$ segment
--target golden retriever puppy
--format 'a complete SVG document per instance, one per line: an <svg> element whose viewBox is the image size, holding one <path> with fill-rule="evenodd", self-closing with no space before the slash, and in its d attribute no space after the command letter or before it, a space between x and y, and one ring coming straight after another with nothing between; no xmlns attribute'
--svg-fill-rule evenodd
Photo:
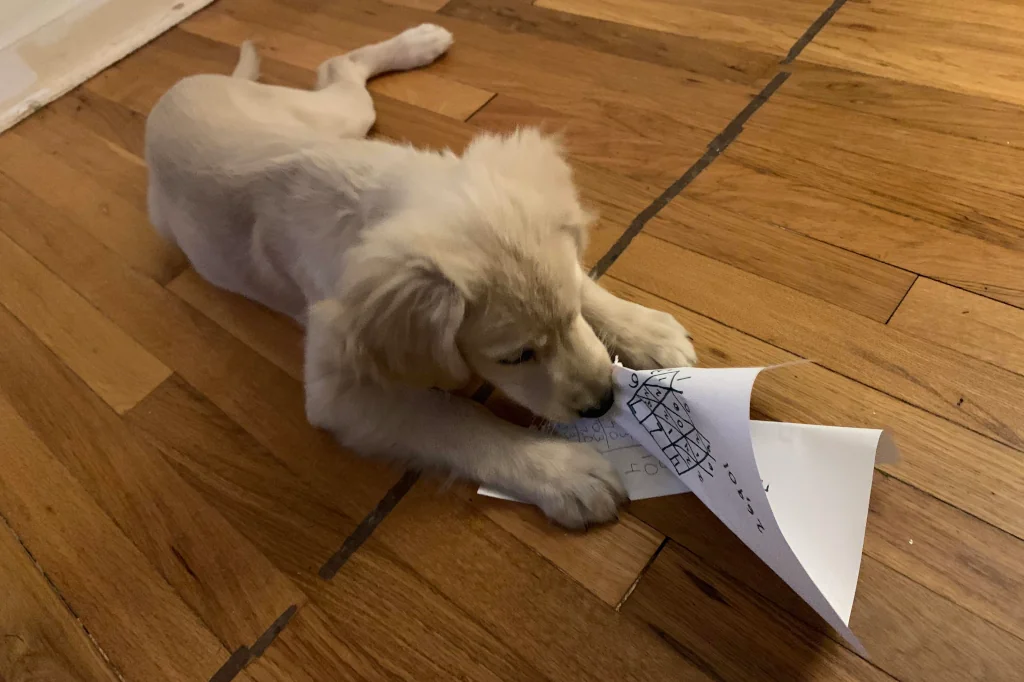
<svg viewBox="0 0 1024 682"><path fill-rule="evenodd" d="M305 384L308 419L360 453L402 459L415 467L442 469L531 500L559 523L575 528L614 518L625 491L616 472L594 449L502 422L474 402L444 393L478 374L542 417L563 422L602 414L612 405L611 352L632 368L690 365L696 360L687 333L672 317L613 297L586 276L580 265L591 216L581 207L570 170L557 143L530 129L508 136L482 135L459 156L364 139L376 117L365 82L376 74L427 65L449 49L453 36L443 28L427 24L327 61L320 67L318 90L308 91L257 84L258 62L254 48L246 42L233 76L199 75L183 79L164 95L147 120L146 156L150 171L149 212L155 228L184 251L197 271L211 282L294 317L306 326Z"/></svg>

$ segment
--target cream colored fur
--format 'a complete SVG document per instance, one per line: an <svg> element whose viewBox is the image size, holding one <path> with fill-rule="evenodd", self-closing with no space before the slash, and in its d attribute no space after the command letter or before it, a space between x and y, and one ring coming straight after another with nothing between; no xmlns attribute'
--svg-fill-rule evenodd
<svg viewBox="0 0 1024 682"><path fill-rule="evenodd" d="M502 422L474 403L437 390L462 386L475 372L539 415L564 422L606 411L611 399L611 351L630 367L682 366L696 361L687 333L671 316L616 298L588 278L579 265L591 216L581 208L570 170L557 143L531 129L508 136L481 135L459 156L364 139L376 119L365 81L377 74L427 65L449 49L452 34L435 25L421 25L387 41L327 61L320 67L318 90L304 91L256 83L259 63L253 45L245 43L234 76L198 75L180 81L157 103L147 122L146 153L150 171L149 208L155 229L182 248L198 272L209 281L294 317L307 327L305 379L308 417L313 424L331 430L342 443L362 453L402 459L415 466L443 469L533 501L558 522L574 528L614 518L625 491L616 472L592 449Z"/></svg>

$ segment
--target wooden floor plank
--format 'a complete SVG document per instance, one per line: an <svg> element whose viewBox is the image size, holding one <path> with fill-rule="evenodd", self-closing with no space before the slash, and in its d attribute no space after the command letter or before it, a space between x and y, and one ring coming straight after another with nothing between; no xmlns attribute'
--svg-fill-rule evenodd
<svg viewBox="0 0 1024 682"><path fill-rule="evenodd" d="M883 467L886 473L933 495L1022 539L1024 534L1014 491L1022 486L1018 452L815 365L804 365L765 372L755 386L754 407L765 418L781 421L892 429L904 459L896 466ZM614 279L605 278L605 286L622 297L674 314L693 334L705 367L768 366L794 361L795 356L700 315L682 309ZM933 554L932 576L948 575L942 594L960 593L958 572L984 571L985 565L968 556ZM1004 579L996 572L980 583L982 593L997 593ZM646 503L637 506L636 513L656 529L666 532L655 519L646 517L643 510L649 507ZM964 531L948 532L953 541L935 540L937 545L956 544L955 538ZM919 533L930 536L937 532L923 527ZM921 503L906 502L910 510ZM965 452L973 453L968 460L960 455ZM1001 620L1015 620L1004 615Z"/></svg>
<svg viewBox="0 0 1024 682"><path fill-rule="evenodd" d="M642 620L663 639L678 649L698 656L702 668L712 679L732 681L790 680L827 681L887 681L895 679L821 633L772 606L767 600L716 572L690 552L670 542L653 563L623 608L623 612Z"/></svg>
<svg viewBox="0 0 1024 682"><path fill-rule="evenodd" d="M608 273L613 276L815 362L872 387L1019 449L1024 449L1024 420L1019 410L1019 396L1024 389L1024 380L1018 375L924 341L880 323L646 235L639 236Z"/></svg>
<svg viewBox="0 0 1024 682"><path fill-rule="evenodd" d="M692 202L684 195L664 208L645 228L645 232L833 303L881 322L887 320L914 280L914 274L765 222L730 212L719 204ZM615 172L616 167L604 160L623 158L617 151L598 144L593 140L607 137L607 131L597 128L588 129L577 120L560 116L555 112L532 103L499 95L473 116L473 125L492 130L511 130L523 126L546 126L564 130L567 146L577 156L592 164L601 164ZM652 148L657 146L653 140L648 168L660 175L683 173L671 156L660 156ZM602 214L608 213L624 225L630 223L631 217L618 215L602 206Z"/></svg>
<svg viewBox="0 0 1024 682"><path fill-rule="evenodd" d="M383 0L389 4L403 6L415 9L430 11L436 11L442 8L446 4L447 0Z"/></svg>
<svg viewBox="0 0 1024 682"><path fill-rule="evenodd" d="M238 20L226 12L218 12L215 8L192 16L181 25L183 31L237 47L245 39L255 40L258 49L283 62L313 71L325 60L370 42L384 40L391 36L383 32L375 33L371 37L364 31L355 36L338 36L347 43L344 48L336 44L327 44L294 35L279 29ZM370 91L459 120L466 120L492 97L493 93L437 76L428 69L392 74L373 79L369 85Z"/></svg>
<svg viewBox="0 0 1024 682"><path fill-rule="evenodd" d="M349 647L362 650L364 665L377 670L369 679L476 680L513 680L519 682L550 679L529 656L517 651L500 633L495 633L474 613L463 610L445 594L435 589L400 557L379 548L372 538L369 543L351 558L329 585L310 585L306 588L316 593L313 599L324 617L318 627L318 639L330 642L333 651ZM553 578L544 587L571 583L549 566ZM325 682L332 678L322 673L316 678ZM346 643L339 648L338 640Z"/></svg>
<svg viewBox="0 0 1024 682"><path fill-rule="evenodd" d="M354 516L362 518L398 477L385 466L360 459L338 448L328 435L309 426L305 417L302 385L230 335L227 331L162 287L126 267L114 254L68 220L0 176L0 229L59 276L72 283L77 292L140 343L150 353L201 391L279 457L304 476L331 486L350 504ZM326 470L309 458L315 453L333 453Z"/></svg>
<svg viewBox="0 0 1024 682"><path fill-rule="evenodd" d="M316 522L317 508L308 501L300 505L296 500L304 495L293 489L284 500L279 498L289 490L285 482L290 475L278 465L248 436L192 389L175 379L161 387L129 414L129 423L152 440L194 486L216 496L229 495L233 501L232 518L244 508L247 514L267 513L269 509L291 510L298 516L294 525L338 525L330 514L324 521ZM527 505L496 505L491 501L477 498L471 489L460 487L449 493L476 505L481 512L611 606L617 605L660 544L661 537L634 519L582 535L569 533L553 526ZM257 524L273 532L284 519L257 521L254 516L244 516L244 525ZM337 548L327 543L320 551L320 564ZM321 565L311 558L304 568L315 575ZM339 546L345 537L331 533L331 537ZM291 537L295 531L280 532L275 538ZM354 522L346 521L339 528L351 528ZM241 469L253 469L248 475L241 477ZM238 477L235 481L225 480L225 476Z"/></svg>
<svg viewBox="0 0 1024 682"><path fill-rule="evenodd" d="M0 387L16 406L23 420L115 523L219 639L231 649L254 642L279 613L302 598L296 588L175 473L159 453L135 440L121 420L101 403L64 366L8 314L0 310L0 334L5 340L5 352L0 362Z"/></svg>
<svg viewBox="0 0 1024 682"><path fill-rule="evenodd" d="M658 679L707 679L697 666L637 623L624 618L476 510L450 495L441 495L433 484L417 484L378 529L367 548L381 547L381 555L394 557L395 563L457 609L468 614L514 654L528 661L539 674L534 679L610 678L635 680ZM383 582L380 576L389 575L386 589L405 592L396 571L380 569L370 572ZM361 552L361 560L370 560L375 552Z"/></svg>
<svg viewBox="0 0 1024 682"><path fill-rule="evenodd" d="M102 72L82 86L83 90L93 96L105 99L135 112L135 117L143 121L160 97L177 82L186 76L204 73L230 74L238 60L238 45L222 43L175 27L148 44L145 49L134 53ZM316 78L314 70L299 67L262 55L260 81L273 84L285 84L309 90L315 85Z"/></svg>
<svg viewBox="0 0 1024 682"><path fill-rule="evenodd" d="M95 135L107 141L112 145L127 152L132 157L142 160L144 156L144 129L145 117L141 114L108 99L96 96L83 85L76 88L46 107L45 111L54 114L59 114L72 119ZM44 121L47 114L43 114ZM138 184L138 178L134 182Z"/></svg>
<svg viewBox="0 0 1024 682"><path fill-rule="evenodd" d="M448 57L435 65L437 74L450 74L460 81L493 92L526 99L542 91L549 96L539 103L549 106L568 96L576 107L564 110L572 113L591 106L593 98L603 99L615 92L629 106L676 116L681 125L676 134L684 134L683 126L694 126L715 134L759 89L760 81L754 86L719 80L698 72L662 66L521 33L496 30L482 24L452 17L389 6L376 0L356 0L342 5L321 0L297 0L285 6L272 0L246 0L235 7L258 22L274 21L303 36L318 33L327 37L323 42L332 42L344 27L355 25L392 33L425 20L443 25L454 33L455 43ZM492 82L502 87L486 87L482 82ZM557 72L550 68L550 63L559 63ZM683 111L673 107L672 103L683 105Z"/></svg>
<svg viewBox="0 0 1024 682"><path fill-rule="evenodd" d="M144 115L166 88L185 75L213 69L227 70L235 58L235 48L194 35L186 44L198 41L196 57L182 46L172 59L166 52L171 49L158 41L106 71L86 86L99 111L123 106ZM599 209L600 221L592 228L590 241L584 261L589 266L598 260L612 245L632 219L659 193L659 189L582 162L574 155L572 159L577 183L585 201ZM375 101L377 112L376 134L393 140L436 149L449 148L459 153L482 127L467 124L385 96L377 95ZM312 71L270 58L262 61L266 75L274 82L293 85L312 80ZM150 83L143 88L134 84L146 73ZM133 120L125 124L141 126L141 120ZM106 97L115 98L115 102L107 104Z"/></svg>
<svg viewBox="0 0 1024 682"><path fill-rule="evenodd" d="M360 550L329 584L317 577L320 567L351 533L357 521L347 515L346 503L327 486L317 488L297 479L247 434L194 390L180 382L169 382L129 415L131 425L158 443L180 472L281 570L290 575L311 596L312 604L303 607L265 657L252 666L255 679L289 679L297 670L315 681L337 679L338 670L351 670L367 679L449 679L453 676L492 680L478 671L494 665L510 679L517 679L516 669L529 670L529 662L508 655L503 645L465 614L459 613L410 574L408 569L388 559L364 560L365 548ZM406 585L394 585L389 580L406 575Z"/></svg>
<svg viewBox="0 0 1024 682"><path fill-rule="evenodd" d="M22 680L47 680L73 682L117 682L118 678L75 617L65 605L6 524L0 522L0 582L4 587L5 597L0 603L0 629L3 633L0 643L0 678L14 682Z"/></svg>
<svg viewBox="0 0 1024 682"><path fill-rule="evenodd" d="M531 506L499 503L481 498L478 502L482 512L503 528L539 553L610 605L617 606L663 539L635 519L626 517L622 523L598 529L583 535L567 532L553 526ZM171 284L170 288L221 324L233 334L279 366L288 366L301 377L301 332L293 323L271 314L256 304L219 290L204 282L191 271ZM161 414L157 421L162 424L174 424L176 417L172 414ZM150 400L134 413L151 410ZM154 399L158 402L165 391L159 389Z"/></svg>
<svg viewBox="0 0 1024 682"><path fill-rule="evenodd" d="M787 82L785 91L787 95L896 122L901 126L907 126L979 141L1011 146L1018 149L1024 148L1024 131L1018 125L1009 125L1020 121L1024 114L1019 106L991 99L982 95L970 95L933 86L923 85L838 68L821 66L801 59L791 65L794 75Z"/></svg>
<svg viewBox="0 0 1024 682"><path fill-rule="evenodd" d="M383 660L373 643L364 643L365 631L350 638L340 636L333 619L316 604L307 604L259 659L250 664L247 671L256 682L333 682L339 679L371 682L399 679L398 674L407 673L410 679L430 679L435 667L428 661L422 659L415 670L403 671L401 665L406 655L404 646L397 649L398 661Z"/></svg>
<svg viewBox="0 0 1024 682"><path fill-rule="evenodd" d="M1012 0L904 0L834 3L829 0L450 0L220 0L3 136L0 146L0 353L1 511L39 564L0 526L0 576L17 575L17 600L0 601L0 624L23 639L0 638L0 670L85 681L208 679L227 662L255 656L237 680L259 682L360 680L767 679L1012 680L1023 663L1024 611L1014 595L1024 589L1024 422L1021 418L1024 196L1015 180L1024 150L1022 96L1015 91L1024 15ZM604 280L616 294L674 313L690 329L705 366L762 366L809 356L821 362L766 372L754 391L753 413L774 420L892 428L905 460L876 472L853 624L873 656L866 663L825 633L818 618L689 495L633 503L621 523L578 536L554 528L532 507L481 499L466 484L445 487L425 476L328 582L317 574L397 479L399 471L345 451L305 423L300 328L204 282L147 226L143 153L144 116L171 84L192 72L231 72L243 38L258 38L266 82L309 88L319 61L425 21L443 24L456 34L451 52L429 68L374 81L378 137L459 152L479 131L537 124L563 131L582 197L601 214L585 259L589 266L609 250L632 220L685 172L780 68L794 71L718 158L650 221ZM94 343L100 327L161 369L146 383L118 370L118 344ZM838 10L792 65L779 62L829 5ZM294 603L296 615L267 648L267 628ZM103 392L110 380L128 399Z"/></svg>
<svg viewBox="0 0 1024 682"><path fill-rule="evenodd" d="M1019 306L1024 304L1024 284L1018 263L1024 247L1024 224L1020 219L1024 198L1012 178L1024 155L1024 150L996 131L1019 128L1020 112L1006 107L983 107L976 99L919 87L914 93L914 108L922 113L902 119L901 109L892 109L887 118L881 112L894 95L893 85L885 86L856 74L831 69L826 76L814 69L801 69L757 113L734 144L691 186L679 201L707 204L796 232L901 268ZM965 115L977 119L978 125L959 125Z"/></svg>
<svg viewBox="0 0 1024 682"><path fill-rule="evenodd" d="M885 653L888 669L899 677L914 678L913 669L941 673L930 665L933 659L958 675L947 679L975 679L973 672L985 669L985 656L948 660L942 646L953 652L958 645L942 639L949 628L943 619L925 618L918 609L932 610L965 629L954 637L976 641L966 648L985 651L990 639L1003 643L990 660L1007 662L1018 640L1006 640L1007 632L1019 637L1022 631L1020 606L1002 598L1024 580L1020 560L1024 542L898 481L876 474L864 553L886 569L871 568L885 580L873 594L861 586L855 606L854 630L870 641L876 637L880 645L868 646L874 656ZM815 368L767 372L755 391L755 409L772 420L831 424L887 425L893 428L906 459L889 472L920 485L919 466L934 467L936 458L988 447L985 440L971 433L935 433L944 426L932 417L913 425L905 403L874 396L861 385L836 379L835 375ZM674 497L633 503L630 510L646 523L747 584L807 622L819 622L809 609L763 566L693 497ZM739 333L662 303L679 317L695 335L698 352L713 366L754 366L784 362L794 357L762 344L744 342ZM1019 470L1017 453L1008 453L1002 464L978 461L964 468L963 457L956 454L933 480L943 479L961 493L973 487L973 502L955 496L954 504L985 514L992 512L991 498L1005 487L1005 476ZM612 280L607 283L619 293L649 305L658 302ZM892 623L901 610L919 615L896 628ZM900 587L905 575L929 588L922 592L912 585ZM908 604L901 601L908 593L914 597ZM1002 628L991 635L991 627Z"/></svg>
<svg viewBox="0 0 1024 682"><path fill-rule="evenodd" d="M706 204L769 223L898 267L1017 305L1024 303L1024 289L1018 265L1022 246L1018 228L1006 217L1018 200L999 201L988 192L956 183L925 184L923 180L891 164L844 157L841 152L828 152L837 158L815 154L809 162L781 146L773 150L750 146L745 135L735 142L707 173L698 178L678 201ZM928 196L919 198L911 187L928 187ZM993 207L1002 205L997 216L992 214Z"/></svg>
<svg viewBox="0 0 1024 682"><path fill-rule="evenodd" d="M313 622L292 636L291 624L281 637L282 659L254 663L253 676L274 678L300 652L316 652L312 662L300 666L314 680L328 679L338 669L327 664L357 669L371 679L407 676L416 679L553 679L555 675L535 669L533 660L550 642L538 629L549 625L526 626L519 640L532 648L519 651L481 620L483 610L459 605L451 583L435 588L434 578L422 575L421 562L450 575L463 574L463 580L486 580L510 599L505 583L519 584L516 600L507 603L503 617L533 619L537 606L524 599L537 600L553 613L565 606L570 626L581 631L578 637L606 637L597 633L614 624L615 612L538 554L487 519L457 493L437 491L434 485L415 495L421 506L402 533L421 534L430 552L407 555L403 538L382 546L376 541L386 527L394 527L394 513L328 584L317 576L320 566L355 526L347 517L346 503L327 486L313 487L280 467L269 453L196 392L180 382L168 382L128 415L131 425L158 443L179 472L275 563L307 592L325 624ZM459 538L446 537L471 518L489 533L463 550ZM496 546L507 563L496 557L477 567L477 553L494 554ZM551 665L590 668L590 663L547 663ZM578 603L586 607L584 615L571 615ZM474 594L479 590L464 584L463 589Z"/></svg>
<svg viewBox="0 0 1024 682"><path fill-rule="evenodd" d="M552 525L531 506L495 502L481 498L478 502L482 513L564 571L611 606L619 604L663 539L635 519L627 517L622 523L598 529L583 535L567 532ZM170 284L169 288L222 325L235 336L287 371L301 378L301 330L293 323L237 296L215 289L190 270ZM173 423L176 417L171 414L162 414L157 421L162 424ZM159 403L163 391L153 398ZM140 411L150 410L149 401ZM470 499L477 497L469 492Z"/></svg>
<svg viewBox="0 0 1024 682"><path fill-rule="evenodd" d="M53 106L49 106L26 119L18 126L17 131L34 145L79 172L87 175L125 200L141 213L146 213L147 176L141 150L134 151L123 146L123 133L114 143L96 131L94 117L110 113L96 109L96 98L64 97ZM117 125L119 132L126 133L133 123ZM135 124L141 133L142 121Z"/></svg>
<svg viewBox="0 0 1024 682"><path fill-rule="evenodd" d="M0 480L0 512L116 667L129 679L191 682L209 678L229 653L176 594L47 449L18 414L9 397L0 390L0 432L4 433L5 446L0 452L4 473Z"/></svg>
<svg viewBox="0 0 1024 682"><path fill-rule="evenodd" d="M637 519L626 510L621 510L618 522L588 529L587 533L569 532L554 525L533 505L498 500L476 494L474 485L462 496L493 522L533 549L612 607L620 605L664 540L664 536ZM531 412L496 390L483 403L491 412L503 420L525 427L534 426L537 419Z"/></svg>
<svg viewBox="0 0 1024 682"><path fill-rule="evenodd" d="M882 4L854 2L846 4L836 17L807 48L802 56L805 60L917 84L929 85L959 92L978 94L994 100L1024 105L1024 99L1016 85L1016 75L1019 69L1019 50L1024 41L1024 8L1015 3L998 0L935 3L924 0L899 0Z"/></svg>
<svg viewBox="0 0 1024 682"><path fill-rule="evenodd" d="M896 311L889 324L915 336L988 362L1020 374L1024 374L1024 311L926 278L920 278L911 289L906 298Z"/></svg>
<svg viewBox="0 0 1024 682"><path fill-rule="evenodd" d="M922 605L935 601L938 595L1019 638L1024 634L1024 605L1004 598L1024 583L1023 557L1024 542L887 475L875 473L863 555L874 560L872 571L893 574L908 576L935 594L922 593ZM645 500L631 505L635 514L713 566L750 587L805 622L821 626L820 618L728 532L700 502L691 498ZM899 595L864 597L859 591L854 610L858 618L879 607L878 599L900 599ZM931 632L930 618L908 628L916 638ZM897 646L906 640L895 636L891 645Z"/></svg>
<svg viewBox="0 0 1024 682"><path fill-rule="evenodd" d="M523 34L496 31L454 18L437 17L437 21L454 31L457 40L449 56L432 67L434 72L482 89L537 103L575 118L588 128L607 132L590 138L607 148L610 140L615 146L615 154L593 154L617 166L617 170L645 180L667 178L665 171L650 168L652 162L672 165L669 182L702 154L706 145L757 92L752 88L724 83L644 62L637 62ZM284 26L288 31L328 43L348 25L356 23L380 30L396 31L431 16L366 0L352 4L320 6L319 0L307 0L288 8L268 0L255 0L243 6L247 20ZM311 19L301 8L307 5L328 14L340 24ZM545 67L552 61L562 65L556 73ZM685 78L685 88L678 85Z"/></svg>
<svg viewBox="0 0 1024 682"><path fill-rule="evenodd" d="M182 269L184 262L180 252L163 241L152 229L145 212L125 200L87 174L48 154L14 129L0 137L0 172L37 194L37 199L76 216L81 229L85 230L116 252L130 265L156 282L166 283ZM61 192L54 192L53 187L61 187Z"/></svg>
<svg viewBox="0 0 1024 682"><path fill-rule="evenodd" d="M652 112L636 112L604 118L566 113L522 99L500 94L474 115L472 122L481 128L489 130L509 131L522 127L537 127L564 135L566 145L574 158L636 182L663 187L674 181L686 168L700 157L708 140L700 135L686 135L676 139L658 133L672 126L666 115ZM546 95L537 94L536 99L547 99ZM635 130L656 131L639 134Z"/></svg>
<svg viewBox="0 0 1024 682"><path fill-rule="evenodd" d="M790 95L784 88L758 114L744 134L744 140L750 145L776 148L769 140L780 133L803 146L787 150L797 156L817 156L817 150L827 147L834 151L843 150L843 158L864 157L872 162L889 162L911 172L914 176L945 184L962 183L1013 195L1020 195L1020 186L1008 176L1018 167L1024 151L1007 144L1005 140L996 142L968 138L960 134L942 133L869 114L862 109L850 110ZM1006 123L1020 121L1019 115L1006 116ZM931 188L920 188L920 193L930 193ZM842 74L836 74L838 83L843 84ZM799 80L804 76L797 73L792 79Z"/></svg>
<svg viewBox="0 0 1024 682"><path fill-rule="evenodd" d="M296 381L301 381L303 376L303 330L295 321L235 294L217 288L204 280L190 267L166 287L285 372Z"/></svg>
<svg viewBox="0 0 1024 682"><path fill-rule="evenodd" d="M754 85L764 83L776 69L778 58L767 53L709 39L702 35L684 36L657 30L650 30L545 8L526 0L450 0L440 12L446 15L508 31L522 32L549 40L566 43L593 51L656 64L708 76L716 80Z"/></svg>
<svg viewBox="0 0 1024 682"><path fill-rule="evenodd" d="M0 233L0 305L27 327L116 412L123 413L136 404L169 376L171 371L87 302L72 289L6 236Z"/></svg>
<svg viewBox="0 0 1024 682"><path fill-rule="evenodd" d="M584 203L598 214L598 222L591 227L588 245L583 261L586 266L591 266L608 251L638 213L642 211L659 193L658 187L630 179L614 172L582 161L571 149L569 159L574 171L574 179ZM477 134L483 130L506 132L511 129L498 126L477 125L475 115L471 124L450 121L396 101L381 98L377 105L379 115L375 130L385 137L409 142L416 145L436 148L448 146L458 153Z"/></svg>
<svg viewBox="0 0 1024 682"><path fill-rule="evenodd" d="M785 56L805 31L830 4L822 0L781 1L731 0L727 2L715 2L711 0L687 0L680 2L665 0L538 0L536 4L542 7L627 25L740 45L769 53L780 59Z"/></svg>
<svg viewBox="0 0 1024 682"><path fill-rule="evenodd" d="M537 508L530 505L478 497L473 501L485 516L524 544L532 548L611 607L617 607L624 599L664 540L662 535L628 513L623 513L617 523L592 529L584 534L567 531L552 524Z"/></svg>
<svg viewBox="0 0 1024 682"><path fill-rule="evenodd" d="M181 78L196 73L229 71L237 58L237 47L176 28L149 45L146 50L138 52L102 73L85 86L95 99L110 99L113 106L124 107L144 117L163 93ZM438 149L449 147L458 152L469 142L475 129L457 120L384 96L374 96L378 116L375 133L398 141ZM264 80L273 84L304 88L315 81L315 70L270 57L260 60ZM149 78L144 87L137 84L143 73Z"/></svg>
<svg viewBox="0 0 1024 682"><path fill-rule="evenodd" d="M435 76L427 72L402 72L372 82L371 91L414 106L459 120L465 120L492 98L493 94L479 89Z"/></svg>
<svg viewBox="0 0 1024 682"><path fill-rule="evenodd" d="M823 640L809 627L780 612L772 601L760 599L764 595L762 578L772 574L743 546L727 556L728 565L748 574L753 589L735 583L688 549L671 542L651 567L623 609L645 619L681 641L684 646L704 652L705 660L725 679L829 679L887 679L914 680L1013 679L1024 650L1016 638L947 601L904 576L867 557L862 565L857 604L850 624L869 652L871 665L892 676L882 675L878 670L856 669L869 664L848 652L843 653L835 640ZM719 536L729 536L728 530L712 520Z"/></svg>
<svg viewBox="0 0 1024 682"><path fill-rule="evenodd" d="M326 482L307 481L205 396L176 375L127 415L126 419L134 433L158 449L179 475L225 518L266 554L267 547L275 547L274 554L286 554L305 571L314 575L363 518L366 512L346 489L330 478L332 454L327 451L318 456Z"/></svg>
<svg viewBox="0 0 1024 682"><path fill-rule="evenodd" d="M730 212L718 206L688 201L684 198L672 202L645 227L645 233L712 258L885 324L916 278L914 274L768 223Z"/></svg>
<svg viewBox="0 0 1024 682"><path fill-rule="evenodd" d="M1024 605L1016 600L1007 600L1004 596L1024 587L1024 543L986 523L890 477L876 474L869 513L869 531L866 538L865 553L1016 636L1024 640Z"/></svg>
<svg viewBox="0 0 1024 682"><path fill-rule="evenodd" d="M317 660L344 657L349 667L366 666L380 677L412 674L416 679L555 679L557 671L646 668L650 665L667 666L669 653L638 631L616 622L614 613L545 560L457 497L431 488L415 495L416 507L407 514L389 517L371 541L376 550L359 549L328 586L315 577L319 564L339 545L352 523L339 522L341 501L326 488L320 493L272 465L272 460L248 434L227 422L205 399L181 384L163 386L129 415L130 423L164 443L164 452L222 513L283 570L294 577L326 615L330 628L319 627L312 642L282 634L283 646L317 651ZM518 630L511 649L506 631L498 634L479 620L492 620L494 610L459 605L462 591L477 598L479 590L466 582L486 581L502 606L498 613L505 631ZM613 647L637 646L655 661L637 664L615 654ZM561 638L562 655L550 658L539 675L532 661ZM402 518L401 536L383 547L376 544L385 527L394 527L395 518ZM678 661L669 668L677 678L699 679ZM473 520L469 545L462 538L462 520ZM550 626L551 614L561 611L565 626ZM268 665L262 660L254 666L254 678ZM316 667L318 680L335 669ZM408 551L410 535L422 538ZM549 615L539 617L539 600ZM425 567L431 570L430 578L421 574ZM599 647L605 651L591 663Z"/></svg>
<svg viewBox="0 0 1024 682"><path fill-rule="evenodd" d="M950 507L938 512L955 526L937 533L938 524L916 516L908 523L877 514L878 505L895 510L914 500L913 491L885 484L883 475L877 473L867 539L851 626L870 654L870 662L900 680L1009 679L1006 674L1021 664L1021 640L977 612L996 614L1001 622L1017 623L1017 606L992 608L990 599L962 605L956 600L980 596L980 585L967 586L956 583L974 573L969 561L953 562L949 557L968 550L960 548L960 534L975 529L998 542L983 549L979 557L990 572L1005 568L997 577L980 579L987 588L1013 585L1020 581L1020 568L1009 564L1024 548L1024 542L1004 534L992 534L990 529ZM772 603L764 609L770 612L782 609L813 629L825 632L828 626L698 501L689 496L638 503L637 513L665 532L671 539L720 574L725 574ZM930 555L939 567L959 566L962 573L931 581L952 594L948 597L924 587L888 564L895 563L892 548L882 549L882 559L875 558L879 545L904 532L902 543L923 541L930 548L942 547L943 556ZM901 568L921 567L918 559L899 562ZM915 548L909 544L903 553L913 557ZM635 597L651 574L650 570L631 599Z"/></svg>

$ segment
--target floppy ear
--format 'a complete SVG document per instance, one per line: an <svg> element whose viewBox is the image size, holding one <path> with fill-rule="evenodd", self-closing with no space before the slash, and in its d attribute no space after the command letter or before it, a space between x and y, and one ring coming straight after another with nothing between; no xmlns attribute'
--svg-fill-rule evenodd
<svg viewBox="0 0 1024 682"><path fill-rule="evenodd" d="M410 385L451 389L461 387L472 376L457 346L456 337L465 315L465 300L456 287L428 259L412 257L374 257L364 253L350 261L342 292L336 301L318 303L310 308L310 343L313 337L313 325L330 329L327 343L336 343L340 356L337 361L349 365L348 370L356 374L398 380Z"/></svg>

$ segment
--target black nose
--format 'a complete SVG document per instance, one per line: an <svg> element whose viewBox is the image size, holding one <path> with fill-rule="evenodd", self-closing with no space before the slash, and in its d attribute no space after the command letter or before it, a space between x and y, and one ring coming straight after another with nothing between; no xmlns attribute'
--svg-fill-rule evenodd
<svg viewBox="0 0 1024 682"><path fill-rule="evenodd" d="M614 402L614 393L610 388L604 395L598 405L589 408L580 412L580 416L584 418L593 419L599 418L605 415L610 409Z"/></svg>

